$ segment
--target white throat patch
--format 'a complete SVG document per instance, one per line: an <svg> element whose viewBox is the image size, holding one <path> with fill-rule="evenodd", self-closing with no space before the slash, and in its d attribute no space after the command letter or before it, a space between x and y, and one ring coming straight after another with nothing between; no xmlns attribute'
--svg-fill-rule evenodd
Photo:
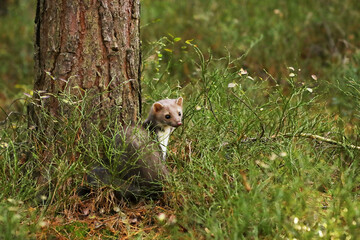
<svg viewBox="0 0 360 240"><path fill-rule="evenodd" d="M162 129L164 130L159 130L157 133L158 140L160 144L161 150L162 150L163 160L167 159L166 158L167 147L169 140L169 138L171 134L174 129L174 127L170 126L166 126Z"/></svg>

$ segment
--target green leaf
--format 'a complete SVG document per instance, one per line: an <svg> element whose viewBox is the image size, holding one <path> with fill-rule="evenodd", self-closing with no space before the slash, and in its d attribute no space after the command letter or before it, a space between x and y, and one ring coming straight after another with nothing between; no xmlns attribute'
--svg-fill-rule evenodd
<svg viewBox="0 0 360 240"><path fill-rule="evenodd" d="M193 44L191 42L195 39L190 39L192 40L186 40L185 43L191 45Z"/></svg>

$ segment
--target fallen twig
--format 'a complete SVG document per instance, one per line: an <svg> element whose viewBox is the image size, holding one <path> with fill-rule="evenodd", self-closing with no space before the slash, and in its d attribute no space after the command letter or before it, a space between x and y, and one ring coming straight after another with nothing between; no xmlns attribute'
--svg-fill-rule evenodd
<svg viewBox="0 0 360 240"><path fill-rule="evenodd" d="M317 140L331 144L337 145L354 149L360 150L360 146L352 145L353 144L348 144L341 142L328 138L326 138L322 136L309 133L299 133L301 134L297 134L293 137L304 137L313 139ZM291 135L288 136L291 137Z"/></svg>
<svg viewBox="0 0 360 240"><path fill-rule="evenodd" d="M241 143L245 143L258 141L265 142L276 139L277 138L285 137L286 138L303 137L312 139L331 144L349 148L352 149L360 150L360 146L352 145L353 144L348 144L338 141L328 138L319 135L308 133L302 133L294 134L286 133L281 135L274 135L270 137L264 137L260 139L258 138L246 138L242 140L241 139Z"/></svg>

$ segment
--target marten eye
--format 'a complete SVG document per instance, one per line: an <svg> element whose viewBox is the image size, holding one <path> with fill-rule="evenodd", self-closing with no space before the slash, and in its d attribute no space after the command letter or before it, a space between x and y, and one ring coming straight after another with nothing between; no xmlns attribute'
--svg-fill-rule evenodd
<svg viewBox="0 0 360 240"><path fill-rule="evenodd" d="M179 112L178 115L181 116L181 112Z"/></svg>
<svg viewBox="0 0 360 240"><path fill-rule="evenodd" d="M165 116L166 119L170 119L172 117L168 114L166 115Z"/></svg>

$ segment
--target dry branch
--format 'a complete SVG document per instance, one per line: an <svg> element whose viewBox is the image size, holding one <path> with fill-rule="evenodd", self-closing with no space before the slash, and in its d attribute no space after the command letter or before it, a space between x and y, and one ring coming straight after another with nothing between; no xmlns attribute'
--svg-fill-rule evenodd
<svg viewBox="0 0 360 240"><path fill-rule="evenodd" d="M348 144L338 141L328 138L318 135L310 133L300 133L296 134L284 133L286 134L274 135L272 136L259 139L260 138L246 138L242 140L241 139L241 143L245 143L259 141L265 142L279 138L286 138L303 137L312 139L323 142L348 148L353 149L360 150L360 146L352 145L353 144Z"/></svg>

